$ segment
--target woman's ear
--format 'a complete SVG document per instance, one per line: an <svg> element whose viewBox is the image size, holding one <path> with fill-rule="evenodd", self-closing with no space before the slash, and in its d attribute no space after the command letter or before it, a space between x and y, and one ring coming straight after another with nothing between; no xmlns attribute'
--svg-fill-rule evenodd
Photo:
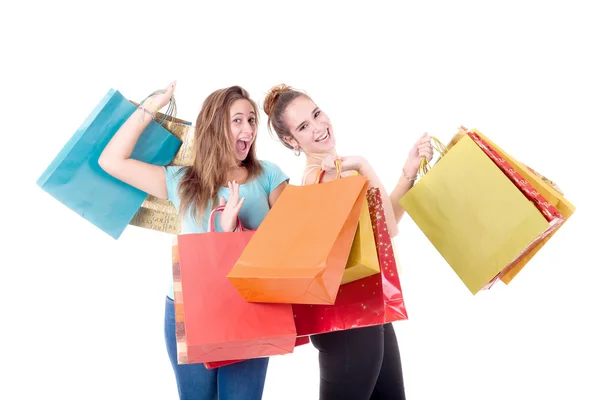
<svg viewBox="0 0 600 400"><path fill-rule="evenodd" d="M292 137L294 136L288 135L290 136L285 136L283 139L283 141L287 144L293 149L299 149L299 146L297 141Z"/></svg>

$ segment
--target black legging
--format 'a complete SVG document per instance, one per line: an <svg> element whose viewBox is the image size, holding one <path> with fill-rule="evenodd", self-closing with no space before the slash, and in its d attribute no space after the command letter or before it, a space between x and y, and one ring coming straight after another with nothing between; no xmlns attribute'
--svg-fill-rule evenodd
<svg viewBox="0 0 600 400"><path fill-rule="evenodd" d="M319 353L320 375L320 400L405 400L404 386L398 345L392 324L387 324L369 327L347 330L312 336L311 341Z"/></svg>

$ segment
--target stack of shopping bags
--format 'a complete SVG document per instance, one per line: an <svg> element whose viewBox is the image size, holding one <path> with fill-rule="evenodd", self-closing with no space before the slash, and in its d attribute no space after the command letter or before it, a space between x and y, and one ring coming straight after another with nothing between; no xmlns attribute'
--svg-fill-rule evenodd
<svg viewBox="0 0 600 400"><path fill-rule="evenodd" d="M171 202L150 196L110 176L99 167L98 160L108 142L139 105L112 88L104 97L38 180L38 186L116 240L129 224L177 236L173 248L173 269L179 363L204 363L209 369L246 359L292 353L296 346L308 343L308 335L407 319L391 240L387 228L379 192L368 188L367 178L357 176L321 183L321 173L316 185L299 187L289 185L257 231L213 232L180 235L179 215ZM159 113L160 122L153 121L142 134L132 155L136 159L157 165L192 165L194 149L194 128L189 122ZM221 209L213 210L212 221Z"/></svg>
<svg viewBox="0 0 600 400"><path fill-rule="evenodd" d="M308 186L287 186L228 275L229 280L249 302L293 303L297 332L301 336L387 323L407 318L392 241L388 231L379 189L369 188L366 177L354 176Z"/></svg>
<svg viewBox="0 0 600 400"><path fill-rule="evenodd" d="M235 232L215 232L214 219L223 208L216 207L211 214L209 232L199 234L180 234L179 214L171 202L150 196L108 175L98 165L99 156L109 141L138 105L111 89L38 180L41 188L116 240L129 224L175 235L172 250L178 356L179 364L204 363L209 369L247 359L292 353L297 346L307 343L309 335L382 324L408 319L398 273L395 253L379 190L370 187L366 177L352 176L341 178L341 164L337 164L337 179L324 183L320 172L314 185L301 186L288 185L256 231L245 230L240 224ZM437 141L440 159L433 167L423 160L419 180L399 202L473 294L500 281L509 283L576 210L553 183L513 158L479 131L461 129L446 147ZM131 157L153 164L191 166L194 155L194 126L171 115L159 114L160 122L153 121L142 134Z"/></svg>
<svg viewBox="0 0 600 400"><path fill-rule="evenodd" d="M173 204L168 200L161 199L148 195L128 224L161 232L175 235L179 233L181 228L178 212ZM169 132L181 141L181 145L175 155L168 164L176 166L192 166L194 155L194 126L189 122L172 117L168 117L162 125ZM157 118L162 118L164 114L158 113Z"/></svg>
<svg viewBox="0 0 600 400"><path fill-rule="evenodd" d="M107 174L98 164L98 160L103 150L117 131L136 110L137 104L126 99L118 90L110 89L36 182L38 186L78 214L117 240L129 224L146 227L164 232L177 233L179 229L179 222L177 214L171 203L150 197L145 193ZM142 134L132 154L132 158L156 165L163 165L189 162L193 137L188 131L193 127L187 122L168 115L159 114L162 123L152 121Z"/></svg>
<svg viewBox="0 0 600 400"><path fill-rule="evenodd" d="M547 242L574 212L575 208L551 182L512 157L479 131L461 128L447 147L440 144L438 148L441 154L439 161L431 169L422 163L421 178L399 202L472 293L489 288L498 281L508 284Z"/></svg>
<svg viewBox="0 0 600 400"><path fill-rule="evenodd" d="M387 323L407 318L390 235L387 230L380 193L375 189L367 190L368 182L365 177L350 177L316 185L300 187L289 185L256 231L246 231L239 225L237 232L221 233L209 228L209 233L179 235L173 249L173 262L178 350L178 362L183 364L202 362L209 368L228 364L244 359L292 353L295 347L308 342L308 335Z"/></svg>

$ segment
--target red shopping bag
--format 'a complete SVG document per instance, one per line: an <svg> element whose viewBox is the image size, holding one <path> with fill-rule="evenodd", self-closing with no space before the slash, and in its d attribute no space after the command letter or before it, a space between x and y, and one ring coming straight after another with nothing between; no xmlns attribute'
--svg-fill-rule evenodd
<svg viewBox="0 0 600 400"><path fill-rule="evenodd" d="M228 361L212 362L208 362L204 363L205 367L208 369L212 369L221 367L234 364L245 360L236 360L234 361ZM298 337L296 340L295 347L302 346L300 345L308 344L310 341L308 337L304 336L305 337Z"/></svg>
<svg viewBox="0 0 600 400"><path fill-rule="evenodd" d="M368 205L376 243L381 272L376 275L346 284L341 286L334 305L293 305L296 327L299 336L317 334L383 324L408 318L398 275L392 242L387 227L380 193L377 188L369 188L367 195Z"/></svg>
<svg viewBox="0 0 600 400"><path fill-rule="evenodd" d="M223 207L219 207L211 213L209 233L178 235L178 255L179 263L174 263L174 275L179 268L180 277L174 276L176 304L176 322L183 319L183 323L177 323L178 351L178 364L184 364L249 359L291 353L297 339L291 306L284 304L266 304L248 303L239 294L226 277L254 233L253 231L243 231L239 221L239 232L214 232L214 214L218 211L222 211Z"/></svg>

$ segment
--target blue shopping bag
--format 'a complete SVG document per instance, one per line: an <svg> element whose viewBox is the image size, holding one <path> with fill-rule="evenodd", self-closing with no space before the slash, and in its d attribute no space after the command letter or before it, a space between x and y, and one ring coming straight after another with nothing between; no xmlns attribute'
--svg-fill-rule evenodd
<svg viewBox="0 0 600 400"><path fill-rule="evenodd" d="M135 111L136 107L116 90L111 89L104 97L51 163L38 180L37 185L56 199L115 239L121 235L146 198L148 194L107 174L97 163L102 152L115 133ZM166 165L172 160L182 142L157 122L152 121L144 131L134 149L131 158L155 165Z"/></svg>

